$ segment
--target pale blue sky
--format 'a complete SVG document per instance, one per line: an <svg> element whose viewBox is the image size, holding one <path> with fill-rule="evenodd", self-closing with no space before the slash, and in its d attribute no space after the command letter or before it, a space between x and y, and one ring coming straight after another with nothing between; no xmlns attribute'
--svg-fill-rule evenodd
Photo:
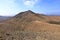
<svg viewBox="0 0 60 40"><path fill-rule="evenodd" d="M31 10L38 13L51 14L55 14L53 15L57 14L56 15L58 14L59 16L60 10L60 0L0 0L0 15L7 16L11 16L15 15L20 12L28 10Z"/></svg>

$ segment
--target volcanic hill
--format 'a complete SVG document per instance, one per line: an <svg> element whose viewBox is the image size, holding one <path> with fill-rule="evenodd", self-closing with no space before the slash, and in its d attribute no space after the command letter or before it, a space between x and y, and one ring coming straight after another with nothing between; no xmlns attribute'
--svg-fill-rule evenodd
<svg viewBox="0 0 60 40"><path fill-rule="evenodd" d="M31 11L31 10L27 10L29 11L22 12L7 20L0 23L0 36L1 34L0 39L5 40L60 40L60 16L47 16L42 14L38 14Z"/></svg>

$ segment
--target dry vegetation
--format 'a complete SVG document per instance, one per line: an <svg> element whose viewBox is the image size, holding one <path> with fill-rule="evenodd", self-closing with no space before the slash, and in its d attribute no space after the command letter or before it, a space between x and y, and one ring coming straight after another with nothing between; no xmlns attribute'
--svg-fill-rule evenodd
<svg viewBox="0 0 60 40"><path fill-rule="evenodd" d="M7 20L0 23L0 40L60 40L60 16L48 16L39 14L35 14L35 13L29 10L30 11L22 12L12 18Z"/></svg>

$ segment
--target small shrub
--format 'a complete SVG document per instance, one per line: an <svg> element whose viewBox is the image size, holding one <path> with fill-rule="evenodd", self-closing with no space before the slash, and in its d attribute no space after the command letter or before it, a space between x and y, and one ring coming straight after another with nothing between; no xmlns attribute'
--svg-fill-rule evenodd
<svg viewBox="0 0 60 40"><path fill-rule="evenodd" d="M60 21L50 21L47 23L54 24L59 24L60 26Z"/></svg>

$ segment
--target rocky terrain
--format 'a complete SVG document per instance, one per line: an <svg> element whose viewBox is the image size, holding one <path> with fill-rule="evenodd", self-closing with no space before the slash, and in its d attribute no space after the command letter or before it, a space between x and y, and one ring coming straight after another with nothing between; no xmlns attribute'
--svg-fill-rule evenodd
<svg viewBox="0 0 60 40"><path fill-rule="evenodd" d="M40 14L35 13L29 10L28 11L22 12L9 19L4 21L0 23L0 40L60 40L60 16L48 16Z"/></svg>

